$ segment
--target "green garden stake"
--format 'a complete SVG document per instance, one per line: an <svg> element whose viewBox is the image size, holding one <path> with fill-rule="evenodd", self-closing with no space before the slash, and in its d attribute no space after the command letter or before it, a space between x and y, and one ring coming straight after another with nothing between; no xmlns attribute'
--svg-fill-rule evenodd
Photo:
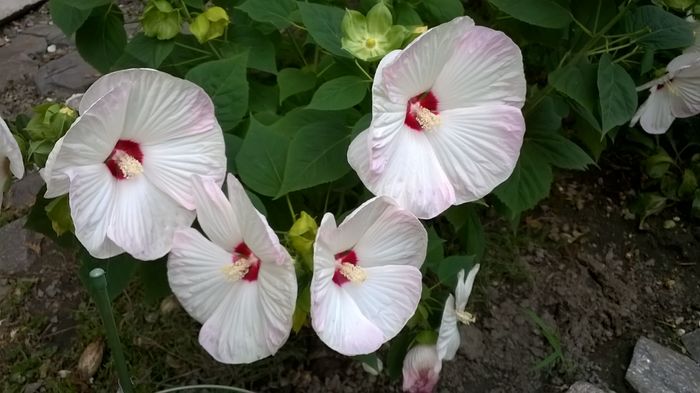
<svg viewBox="0 0 700 393"><path fill-rule="evenodd" d="M120 386L123 393L133 393L133 388L130 374L129 374L115 322L107 289L107 283L104 270L100 268L94 268L89 274L91 287L94 300L96 304L105 328L108 345L111 351L117 371Z"/></svg>

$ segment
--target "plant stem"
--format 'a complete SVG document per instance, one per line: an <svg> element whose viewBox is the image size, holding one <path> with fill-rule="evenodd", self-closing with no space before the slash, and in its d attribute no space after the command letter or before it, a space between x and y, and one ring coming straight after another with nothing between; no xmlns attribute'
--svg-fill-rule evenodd
<svg viewBox="0 0 700 393"><path fill-rule="evenodd" d="M287 32L299 57L302 61L305 66L308 65L308 64L304 56L302 51L293 35L288 29Z"/></svg>
<svg viewBox="0 0 700 393"><path fill-rule="evenodd" d="M373 77L369 75L359 63L356 58L354 61L357 66L368 79L369 82L371 82L373 81Z"/></svg>
<svg viewBox="0 0 700 393"><path fill-rule="evenodd" d="M198 48L187 45L176 41L175 44L177 46L188 49L193 51L202 53L207 55L211 55L211 52Z"/></svg>
<svg viewBox="0 0 700 393"><path fill-rule="evenodd" d="M292 223L294 223L296 220L296 215L290 199L289 196L289 194L286 194L285 196L289 210L291 214L292 219Z"/></svg>
<svg viewBox="0 0 700 393"><path fill-rule="evenodd" d="M192 19L191 16L184 1L185 0L180 0L180 1L182 8L184 11L188 21L189 23Z"/></svg>
<svg viewBox="0 0 700 393"><path fill-rule="evenodd" d="M120 386L124 393L133 393L133 387L130 374L129 373L116 326L107 289L107 283L104 270L100 268L95 268L89 274L92 293L104 326L107 340L117 371Z"/></svg>
<svg viewBox="0 0 700 393"><path fill-rule="evenodd" d="M208 44L214 54L220 59L222 59L223 58L221 54L219 53L211 42L208 42Z"/></svg>

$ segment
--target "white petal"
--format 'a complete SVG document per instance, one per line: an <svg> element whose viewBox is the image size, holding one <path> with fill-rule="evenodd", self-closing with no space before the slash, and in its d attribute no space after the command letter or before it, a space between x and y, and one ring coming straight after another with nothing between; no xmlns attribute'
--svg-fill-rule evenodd
<svg viewBox="0 0 700 393"><path fill-rule="evenodd" d="M483 26L474 26L466 31L461 37L455 48L452 56L444 65L431 90L439 100L439 107L441 111L458 108L477 106L487 104L504 104L511 105L517 108L522 108L525 99L526 85L522 57L519 47L508 37L503 33Z"/></svg>
<svg viewBox="0 0 700 393"><path fill-rule="evenodd" d="M258 279L259 291L259 307L265 319L265 327L264 331L252 333L263 335L271 354L275 354L280 347L285 343L290 333L293 321L292 317L295 309L297 296L297 282L295 270L291 257L287 253L285 262L281 264L273 263L261 263Z"/></svg>
<svg viewBox="0 0 700 393"><path fill-rule="evenodd" d="M381 173L376 174L369 171L363 171L361 167L354 167L365 186L375 195L392 197L402 207L410 211L419 218L428 219L437 216L455 202L455 195L454 190L445 172L442 168L425 132L418 132L404 126L386 152L386 166Z"/></svg>
<svg viewBox="0 0 700 393"><path fill-rule="evenodd" d="M370 129L368 129L363 131L355 137L348 148L347 157L348 162L353 169L359 174L361 173L366 177L370 176L370 147L369 143Z"/></svg>
<svg viewBox="0 0 700 393"><path fill-rule="evenodd" d="M111 216L114 203L116 180L111 174L106 166L102 164L95 164L91 166L78 167L73 173L73 178L70 183L70 197L69 201L72 219L75 227L75 235L81 243L94 258L107 258L123 253L123 249L115 245L107 236Z"/></svg>
<svg viewBox="0 0 700 393"><path fill-rule="evenodd" d="M18 145L9 128L3 119L0 116L0 157L9 159L11 172L17 179L21 179L24 175L24 168L23 159ZM0 193L2 193L1 188Z"/></svg>
<svg viewBox="0 0 700 393"><path fill-rule="evenodd" d="M458 327L458 320L455 311L455 300L452 294L450 294L447 299L444 307L439 332L437 343L437 347L438 355L441 360L452 360L460 346L460 337Z"/></svg>
<svg viewBox="0 0 700 393"><path fill-rule="evenodd" d="M653 89L647 100L639 107L638 111L633 120L638 118L642 127L647 133L654 134L663 134L668 130L675 119L671 111L671 98L667 87L659 90Z"/></svg>
<svg viewBox="0 0 700 393"><path fill-rule="evenodd" d="M424 133L434 149L435 154L454 189L457 204L478 200L488 194L497 186L510 176L518 160L525 130L525 122L520 109L505 105L486 105L482 106L445 111L441 113L442 124L439 129Z"/></svg>
<svg viewBox="0 0 700 393"><path fill-rule="evenodd" d="M167 195L156 188L143 175L119 181L115 180L112 217L107 234L109 238L131 255L142 260L152 260L162 257L170 251L175 231L190 226L194 220L195 213L184 208ZM113 178L108 171L108 175Z"/></svg>
<svg viewBox="0 0 700 393"><path fill-rule="evenodd" d="M287 259L288 253L280 244L277 236L267 222L266 218L256 210L241 184L233 175L229 174L227 177L228 196L244 240L253 253L263 260L283 264Z"/></svg>
<svg viewBox="0 0 700 393"><path fill-rule="evenodd" d="M698 68L700 61L700 53L686 53L676 57L668 64L666 68L671 77L678 77L697 76L700 71Z"/></svg>
<svg viewBox="0 0 700 393"><path fill-rule="evenodd" d="M346 291L349 296L355 303L364 317L378 327L384 335L384 341L388 341L397 335L414 314L421 296L422 284L422 276L419 270L412 266L377 266L365 268L367 279L361 283L348 282L340 287L340 291Z"/></svg>
<svg viewBox="0 0 700 393"><path fill-rule="evenodd" d="M402 371L403 377L403 384L402 388L404 392L415 393L432 393L439 379L439 375L442 365L435 346L431 345L416 345L408 351L404 359Z"/></svg>
<svg viewBox="0 0 700 393"><path fill-rule="evenodd" d="M240 228L235 216L230 202L226 197L220 187L211 178L203 178L199 176L193 176L192 181L192 189L195 200L197 215L197 219L207 237L220 247L231 252L243 239Z"/></svg>
<svg viewBox="0 0 700 393"><path fill-rule="evenodd" d="M335 219L332 213L325 213L321 221L314 244L314 270L321 268L331 270L331 277L335 264L335 260L334 255L340 252L353 248L360 236L348 231L341 236L337 227Z"/></svg>
<svg viewBox="0 0 700 393"><path fill-rule="evenodd" d="M72 177L71 172L78 167L104 163L119 139L123 129L129 95L127 90L117 86L95 102L90 111L86 112L75 121L65 135L54 147L48 158L43 174L47 185L46 197L51 198L65 193L68 178Z"/></svg>
<svg viewBox="0 0 700 393"><path fill-rule="evenodd" d="M474 24L473 20L468 17L460 17L431 29L419 37L403 50L400 55L382 70L384 81L393 101L406 103L409 98L422 93L428 91L435 82L443 67L451 57L457 43Z"/></svg>
<svg viewBox="0 0 700 393"><path fill-rule="evenodd" d="M455 306L457 311L463 312L465 309L474 284L475 278L480 268L480 264L475 264L469 272L467 276L466 280L464 280L464 270L461 270L458 275L457 287L455 291L456 299Z"/></svg>
<svg viewBox="0 0 700 393"><path fill-rule="evenodd" d="M226 279L222 269L233 261L233 255L205 238L196 230L192 228L185 228L175 232L172 249L168 259L168 267L167 271L170 287L186 311L201 324L210 318L223 299L232 291L232 282Z"/></svg>

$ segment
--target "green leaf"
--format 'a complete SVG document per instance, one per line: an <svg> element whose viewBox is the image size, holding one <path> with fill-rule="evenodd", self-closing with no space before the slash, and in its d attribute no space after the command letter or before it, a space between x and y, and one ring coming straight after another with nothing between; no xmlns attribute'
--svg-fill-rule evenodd
<svg viewBox="0 0 700 393"><path fill-rule="evenodd" d="M229 42L222 49L223 57L228 57L236 55L244 51L248 51L248 67L262 71L272 73L277 73L275 46L270 37L263 34L252 26L240 24L234 24L229 26Z"/></svg>
<svg viewBox="0 0 700 393"><path fill-rule="evenodd" d="M47 216L51 221L52 228L58 237L68 232L74 232L74 227L70 212L69 201L68 195L66 194L54 199L46 205L45 209Z"/></svg>
<svg viewBox="0 0 700 393"><path fill-rule="evenodd" d="M52 21L58 26L65 35L69 37L79 29L88 18L92 10L88 9L82 9L71 6L64 0L50 0L49 7Z"/></svg>
<svg viewBox="0 0 700 393"><path fill-rule="evenodd" d="M236 163L241 180L249 187L257 193L268 196L276 196L280 189L284 178L287 153L290 142L289 137L274 131L270 128L259 123L255 118L251 117L249 128L236 159Z"/></svg>
<svg viewBox="0 0 700 393"><path fill-rule="evenodd" d="M341 28L341 24L345 13L341 8L312 3L297 2L303 23L311 36L318 45L332 54L341 57L352 58L351 54L341 48L341 39L342 35Z"/></svg>
<svg viewBox="0 0 700 393"><path fill-rule="evenodd" d="M235 127L246 113L248 108L248 83L246 78L247 52L225 59L212 61L198 65L187 73L186 78L202 87L210 96L215 106L216 116L223 130L229 130Z"/></svg>
<svg viewBox="0 0 700 393"><path fill-rule="evenodd" d="M290 192L337 180L350 171L346 155L350 140L349 131L341 127L329 127L327 123L314 123L301 128L292 139L288 151L283 182L277 196L278 197Z"/></svg>
<svg viewBox="0 0 700 393"><path fill-rule="evenodd" d="M691 207L691 214L696 218L700 218L700 190L696 190L695 193L693 201Z"/></svg>
<svg viewBox="0 0 700 393"><path fill-rule="evenodd" d="M78 9L85 10L90 10L102 6L108 5L112 3L112 0L60 0L65 4L71 7Z"/></svg>
<svg viewBox="0 0 700 393"><path fill-rule="evenodd" d="M425 0L421 3L427 10L430 15L439 23L444 23L449 21L464 14L464 9L461 0Z"/></svg>
<svg viewBox="0 0 700 393"><path fill-rule="evenodd" d="M502 184L494 190L495 195L510 209L514 216L533 207L540 201L548 196L553 178L551 167L546 158L541 156L539 152L526 144L524 144L517 164L511 176Z"/></svg>
<svg viewBox="0 0 700 393"><path fill-rule="evenodd" d="M289 15L296 10L296 3L292 0L248 0L237 8L247 13L250 18L258 22L267 23L271 23L281 31L291 25L291 21Z"/></svg>
<svg viewBox="0 0 700 393"><path fill-rule="evenodd" d="M75 42L81 56L96 69L103 73L109 72L111 67L122 54L127 43L127 36L123 25L124 23L122 12L117 6L104 6L102 7L93 9L90 15L83 25L76 31Z"/></svg>
<svg viewBox="0 0 700 393"><path fill-rule="evenodd" d="M698 188L698 181L695 175L691 169L685 169L682 176L682 181L679 187L677 192L678 196L682 199L689 199L694 196L695 192Z"/></svg>
<svg viewBox="0 0 700 393"><path fill-rule="evenodd" d="M126 52L144 63L147 67L154 68L158 68L174 49L175 44L175 40L161 40L145 36L143 33L139 33L126 45Z"/></svg>
<svg viewBox="0 0 700 393"><path fill-rule="evenodd" d="M419 13L408 3L400 2L402 3L395 3L394 8L394 13L397 26L398 25L409 26L413 25L418 26L423 25L423 23Z"/></svg>
<svg viewBox="0 0 700 393"><path fill-rule="evenodd" d="M406 331L404 331L390 341L387 356L387 370L391 379L395 380L400 377L405 356L414 337Z"/></svg>
<svg viewBox="0 0 700 393"><path fill-rule="evenodd" d="M63 247L74 249L78 243L74 235L70 232L66 232L59 236L58 236L53 228L52 220L47 216L47 207L53 200L43 198L46 191L46 186L43 186L36 195L35 202L27 216L27 220L24 226L26 228L42 234L51 239Z"/></svg>
<svg viewBox="0 0 700 393"><path fill-rule="evenodd" d="M490 3L495 6L503 12L517 19L536 26L558 29L567 27L571 21L571 17L568 11L556 2L551 0L489 0Z"/></svg>
<svg viewBox="0 0 700 393"><path fill-rule="evenodd" d="M475 256L471 255L467 256L462 256L449 256L440 262L438 270L438 277L441 283L449 288L455 288L459 271L465 270L465 277L474 264Z"/></svg>
<svg viewBox="0 0 700 393"><path fill-rule="evenodd" d="M329 81L320 86L314 94L310 103L307 108L309 109L330 110L338 110L350 108L360 103L364 98L367 92L368 83L360 77L354 76L344 76Z"/></svg>
<svg viewBox="0 0 700 393"><path fill-rule="evenodd" d="M600 101L600 108L602 128L601 130L604 134L614 127L629 122L637 108L637 95L635 83L623 67L613 63L610 55L606 54L600 58L598 69L598 74L597 83Z"/></svg>
<svg viewBox="0 0 700 393"><path fill-rule="evenodd" d="M475 261L480 260L485 250L485 238L483 228L474 202L452 207L445 212L445 216L452 225L458 236L458 241L462 246L464 251L469 255L475 255Z"/></svg>
<svg viewBox="0 0 700 393"><path fill-rule="evenodd" d="M595 117L596 110L598 107L598 93L596 84L598 71L596 66L585 62L573 64L557 70L549 75L549 82L556 90L575 101L585 113L582 113L592 125L599 129L600 125L598 121Z"/></svg>
<svg viewBox="0 0 700 393"><path fill-rule="evenodd" d="M644 162L645 171L649 177L655 179L659 179L663 177L674 163L674 161L663 148L658 148L656 153L648 157Z"/></svg>
<svg viewBox="0 0 700 393"><path fill-rule="evenodd" d="M227 160L227 173L238 174L237 168L235 164L235 160L237 155L241 148L243 142L242 138L236 135L228 133L224 133L225 148L225 152Z"/></svg>
<svg viewBox="0 0 700 393"><path fill-rule="evenodd" d="M424 266L432 271L436 274L438 273L438 268L440 263L444 258L444 246L445 240L441 238L437 233L435 229L432 226L427 229L428 237L428 241L425 261Z"/></svg>
<svg viewBox="0 0 700 393"><path fill-rule="evenodd" d="M84 285L90 289L89 280L89 272L95 268L101 268L106 272L105 277L107 281L107 291L111 300L114 300L128 285L134 273L142 262L139 261L127 254L122 254L111 258L103 259L99 259L92 257L86 250L81 250L79 258L81 265L79 271L79 276Z"/></svg>
<svg viewBox="0 0 700 393"><path fill-rule="evenodd" d="M651 5L646 5L638 8L626 17L625 22L626 31L630 33L641 31L648 31L648 33L638 38L637 42L641 45L651 49L667 49L682 48L690 46L694 41L694 37L692 24L683 19L668 12L657 6Z"/></svg>
<svg viewBox="0 0 700 393"><path fill-rule="evenodd" d="M316 76L311 72L293 68L285 68L278 73L277 78L280 90L279 101L281 103L287 98L296 94L310 90L314 88L316 81Z"/></svg>
<svg viewBox="0 0 700 393"><path fill-rule="evenodd" d="M559 168L575 170L583 170L594 163L591 157L575 143L565 137L558 132L549 134L541 133L532 133L527 137L530 148L551 164Z"/></svg>

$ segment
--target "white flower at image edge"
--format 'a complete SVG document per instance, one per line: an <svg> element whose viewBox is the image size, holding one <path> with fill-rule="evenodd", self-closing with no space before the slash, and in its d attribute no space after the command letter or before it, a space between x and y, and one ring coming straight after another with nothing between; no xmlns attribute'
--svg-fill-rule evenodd
<svg viewBox="0 0 700 393"><path fill-rule="evenodd" d="M391 52L381 60L375 75L372 90L373 109L370 127L354 139L348 151L348 161L368 189L376 195L389 196L420 218L434 218L450 206L480 199L509 177L517 162L524 135L525 125L521 109L524 103L526 88L521 52L511 39L501 32L475 25L469 17L462 17L428 30L404 49Z"/></svg>
<svg viewBox="0 0 700 393"><path fill-rule="evenodd" d="M442 364L435 345L416 345L408 351L404 359L402 371L403 377L403 381L402 390L410 393L432 393L438 382Z"/></svg>
<svg viewBox="0 0 700 393"><path fill-rule="evenodd" d="M228 200L215 182L199 177L193 179L193 192L196 199L197 219L208 239L193 228L177 230L168 262L168 279L173 292L188 313L203 325L199 335L199 342L211 356L220 362L232 364L250 363L274 354L286 341L290 334L297 293L297 282L292 259L262 215L253 206L241 184L230 174L227 180Z"/></svg>
<svg viewBox="0 0 700 393"><path fill-rule="evenodd" d="M223 134L214 115L214 106L208 95L197 85L155 70L133 69L107 74L91 86L80 101L80 116L54 147L41 174L47 184L46 198L52 198L68 193L76 237L93 257L106 258L125 252L143 260L158 259L171 249L173 234L176 229L190 226L194 219L194 202L191 192L191 175L199 175L211 178L219 184L223 183L226 165Z"/></svg>
<svg viewBox="0 0 700 393"><path fill-rule="evenodd" d="M437 343L438 356L442 360L452 360L460 346L460 335L458 327L458 322L468 325L475 322L475 317L470 313L465 311L473 286L476 275L481 265L477 264L469 272L466 279L464 277L464 270L461 270L458 275L457 285L454 298L451 293L445 303Z"/></svg>
<svg viewBox="0 0 700 393"><path fill-rule="evenodd" d="M0 117L0 209L2 206L4 189L7 181L10 177L10 173L19 179L23 177L24 173L24 168L23 159L18 145L5 121Z"/></svg>
<svg viewBox="0 0 700 393"><path fill-rule="evenodd" d="M649 89L650 93L649 97L639 108L629 125L634 126L638 121L647 133L654 134L662 134L666 132L676 118L687 118L700 113L700 52L688 52L673 59L666 67L667 74L638 88L638 90Z"/></svg>
<svg viewBox="0 0 700 393"><path fill-rule="evenodd" d="M416 310L422 290L422 276L419 269L425 259L427 244L427 233L417 218L386 197L376 197L363 204L353 212L338 226L333 215L326 212L318 229L314 250L314 270L311 285L311 315L312 325L322 341L333 350L348 356L373 353L385 342L397 335Z"/></svg>

